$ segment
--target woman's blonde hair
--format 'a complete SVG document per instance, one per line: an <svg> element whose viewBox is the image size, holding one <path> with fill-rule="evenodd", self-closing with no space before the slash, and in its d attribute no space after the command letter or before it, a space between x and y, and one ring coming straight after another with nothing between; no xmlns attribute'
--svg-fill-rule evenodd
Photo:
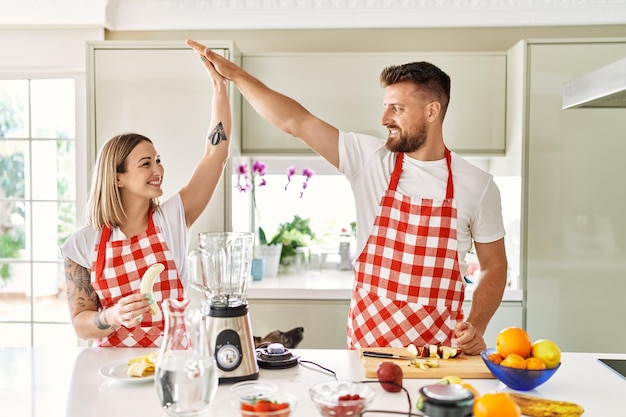
<svg viewBox="0 0 626 417"><path fill-rule="evenodd" d="M106 142L99 153L92 176L92 182L87 207L88 224L98 229L102 229L105 225L109 227L118 227L126 221L126 214L122 205L120 193L117 184L117 173L126 173L127 165L127 157L138 144L144 141L152 143L150 139L142 135L134 133L126 133L112 137ZM153 198L150 203L151 210L155 211L159 205L158 198Z"/></svg>

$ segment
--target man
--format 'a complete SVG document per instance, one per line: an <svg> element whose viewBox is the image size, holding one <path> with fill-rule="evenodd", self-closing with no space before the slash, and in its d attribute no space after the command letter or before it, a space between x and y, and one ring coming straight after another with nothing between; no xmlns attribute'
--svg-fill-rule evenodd
<svg viewBox="0 0 626 417"><path fill-rule="evenodd" d="M450 96L450 78L434 65L424 62L388 67L380 75L385 90L382 123L390 131L386 142L367 135L343 132L316 117L292 99L274 91L233 63L198 43L188 40L187 44L210 61L221 75L233 82L257 112L276 127L301 140L345 175L351 183L357 208L358 250L360 254L355 262L355 281L348 320L348 347L421 345L435 343L454 344L468 354L477 354L486 347L483 335L489 321L500 304L506 282L507 266L499 190L490 175L478 169L447 149L443 140L442 127ZM481 276L474 291L471 310L465 321L463 312L465 256L473 242L480 265Z"/></svg>

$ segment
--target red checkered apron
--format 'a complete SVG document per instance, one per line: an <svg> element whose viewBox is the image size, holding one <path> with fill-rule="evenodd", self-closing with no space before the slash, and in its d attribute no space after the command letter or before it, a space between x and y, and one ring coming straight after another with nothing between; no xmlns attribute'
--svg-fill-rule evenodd
<svg viewBox="0 0 626 417"><path fill-rule="evenodd" d="M109 308L115 305L120 298L138 292L143 274L152 264L159 263L165 264L165 270L155 279L153 287L155 301L160 306L162 301L168 298L184 299L184 289L171 254L158 228L155 227L150 212L148 228L145 232L128 239L109 242L111 230L108 226L103 228L99 244L96 246L97 258L92 270L91 281L103 307ZM162 311L158 316L153 316L149 313L144 314L144 320L134 328L129 329L123 326L108 336L94 341L94 346L143 347L156 347L160 346L164 330L164 319Z"/></svg>
<svg viewBox="0 0 626 417"><path fill-rule="evenodd" d="M457 258L457 214L452 177L450 152L446 149L448 176L445 200L415 198L400 194L396 190L401 173L404 154L399 152L386 194L381 199L380 208L371 233L363 250L355 262L356 281L353 291L348 320L348 348L354 349L362 347L405 347L412 343L417 346L439 343L452 345L454 324L463 318L462 304L464 299L464 288Z"/></svg>

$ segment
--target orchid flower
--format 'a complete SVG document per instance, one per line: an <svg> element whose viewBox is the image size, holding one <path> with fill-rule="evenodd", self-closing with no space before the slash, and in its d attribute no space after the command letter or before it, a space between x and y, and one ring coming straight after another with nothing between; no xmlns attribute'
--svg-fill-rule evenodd
<svg viewBox="0 0 626 417"><path fill-rule="evenodd" d="M251 188L252 188L252 184L249 182L249 178L248 165L246 164L237 164L237 177L236 188L241 192L245 192Z"/></svg>
<svg viewBox="0 0 626 417"><path fill-rule="evenodd" d="M296 169L296 167L294 166L290 166L287 171L287 183L285 186L285 190L287 190L289 184L290 184L292 176L295 175Z"/></svg>
<svg viewBox="0 0 626 417"><path fill-rule="evenodd" d="M237 182L235 186L240 192L245 192L252 189L254 185L261 187L265 186L267 182L264 177L266 173L266 165L258 160L252 164L252 180L250 176L248 164L239 164L236 166L237 172ZM257 176L261 180L256 181Z"/></svg>
<svg viewBox="0 0 626 417"><path fill-rule="evenodd" d="M303 168L302 174L305 178L304 182L302 184L302 190L300 193L300 198L302 198L303 194L306 189L308 184L307 184L310 179L315 173L312 169L307 168Z"/></svg>

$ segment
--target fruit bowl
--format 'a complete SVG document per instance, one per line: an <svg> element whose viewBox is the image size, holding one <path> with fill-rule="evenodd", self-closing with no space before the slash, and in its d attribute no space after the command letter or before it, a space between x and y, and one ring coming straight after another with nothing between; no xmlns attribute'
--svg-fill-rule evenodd
<svg viewBox="0 0 626 417"><path fill-rule="evenodd" d="M364 383L348 381L330 381L317 384L309 389L311 399L322 416L327 417L342 417L359 416L362 411L370 404L374 397L375 391Z"/></svg>
<svg viewBox="0 0 626 417"><path fill-rule="evenodd" d="M288 417L295 408L297 404L297 397L288 393L279 392L278 386L272 383L256 381L247 381L238 383L230 387L231 405L239 410L242 417Z"/></svg>
<svg viewBox="0 0 626 417"><path fill-rule="evenodd" d="M520 369L502 366L490 361L488 358L489 354L496 353L495 347L481 351L481 357L488 368L494 376L508 387L515 390L524 391L529 391L541 385L551 378L561 365L561 363L552 368L541 370Z"/></svg>

